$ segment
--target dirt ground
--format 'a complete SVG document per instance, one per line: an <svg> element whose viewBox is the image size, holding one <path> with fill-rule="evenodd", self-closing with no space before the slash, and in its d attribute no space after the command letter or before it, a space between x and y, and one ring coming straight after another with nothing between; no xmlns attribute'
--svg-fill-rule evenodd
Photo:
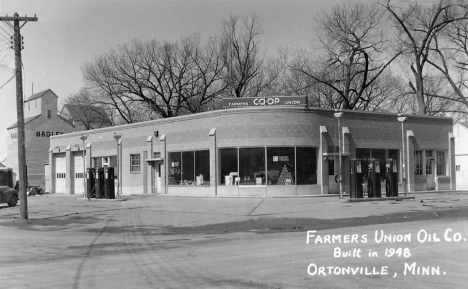
<svg viewBox="0 0 468 289"><path fill-rule="evenodd" d="M416 194L412 200L352 203L332 197L296 198L201 198L160 196L152 195L128 196L123 200L87 200L78 196L48 195L28 197L29 220L19 219L19 207L0 206L0 280L1 288L438 288L463 288L468 281L466 262L468 258L468 193L464 192Z"/></svg>

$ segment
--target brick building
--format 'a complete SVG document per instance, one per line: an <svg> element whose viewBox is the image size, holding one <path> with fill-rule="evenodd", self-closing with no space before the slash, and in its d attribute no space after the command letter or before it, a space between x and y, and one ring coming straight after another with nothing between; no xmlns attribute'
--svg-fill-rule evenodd
<svg viewBox="0 0 468 289"><path fill-rule="evenodd" d="M339 169L339 153L337 149L341 146L343 189L347 194L350 190L350 160L354 158L370 158L379 159L383 165L386 159L394 158L398 167L399 188L401 192L402 166L402 127L395 114L354 111L345 111L340 120L342 144L338 144L338 125L333 110L327 109L279 106L252 107L227 109L197 114L87 131L87 140L83 142L79 133L52 136L49 158L52 191L70 194L83 192L83 184L76 178L83 169L82 160L84 148L86 167L98 168L107 165L120 171L120 187L123 194L155 193L181 195L309 195L339 193L336 179ZM407 187L410 192L431 189L455 189L455 165L453 125L450 118L423 116L409 116L404 125L407 178ZM423 170L423 165L430 163L431 172ZM117 141L115 135L122 135Z"/></svg>
<svg viewBox="0 0 468 289"><path fill-rule="evenodd" d="M74 126L66 120L57 114L57 95L49 89L32 95L24 101L25 144L26 148L26 161L29 184L44 187L45 183L44 165L48 162L48 151L50 147L50 136L71 132L74 130ZM7 145L8 151L6 164L13 169L16 175L18 171L18 145L17 122L7 128L8 134L8 140Z"/></svg>

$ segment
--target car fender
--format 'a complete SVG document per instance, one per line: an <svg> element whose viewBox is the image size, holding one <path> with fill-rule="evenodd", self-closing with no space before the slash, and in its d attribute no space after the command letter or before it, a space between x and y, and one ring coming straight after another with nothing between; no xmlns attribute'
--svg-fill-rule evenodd
<svg viewBox="0 0 468 289"><path fill-rule="evenodd" d="M18 196L18 200L19 199L19 195L17 190L13 189L8 189L10 190L7 190L3 192L4 198L4 202L8 202L10 199L12 195L14 195Z"/></svg>

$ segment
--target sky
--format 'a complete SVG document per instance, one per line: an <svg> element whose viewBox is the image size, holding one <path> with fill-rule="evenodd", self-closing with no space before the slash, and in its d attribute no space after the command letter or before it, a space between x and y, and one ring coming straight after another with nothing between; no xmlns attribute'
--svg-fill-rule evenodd
<svg viewBox="0 0 468 289"><path fill-rule="evenodd" d="M24 100L30 95L51 88L59 97L59 110L68 96L77 92L83 85L80 66L86 62L116 46L130 41L135 38L140 40L155 39L159 41L175 41L198 32L204 40L213 35L221 35L222 21L232 15L242 16L255 14L259 16L264 32L261 37L261 44L268 53L275 54L280 46L292 49L310 48L314 37L314 17L323 11L330 11L332 6L348 0L0 0L0 16L12 16L16 12L21 16L38 16L38 22L28 22L21 28L21 33L24 38L24 50L22 50ZM14 74L5 68L0 75L0 161L6 159L7 127L16 122L16 86L14 78L5 84ZM14 60L12 56L8 66L14 69ZM9 44L0 41L0 49ZM5 28L5 24L0 24L0 28ZM0 30L5 35L6 31Z"/></svg>

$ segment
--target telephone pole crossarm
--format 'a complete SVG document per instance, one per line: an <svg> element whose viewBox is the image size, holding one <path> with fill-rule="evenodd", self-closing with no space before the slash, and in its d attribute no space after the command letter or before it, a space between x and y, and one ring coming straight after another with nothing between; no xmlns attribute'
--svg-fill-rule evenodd
<svg viewBox="0 0 468 289"><path fill-rule="evenodd" d="M18 20L19 21L23 21L24 23L19 27L20 29L29 21L38 21L38 17L34 16L35 17L26 17L28 16L23 17L19 17L19 16L16 12L14 16L9 16L1 17L0 15L0 21L4 21L8 22L10 21L14 21Z"/></svg>
<svg viewBox="0 0 468 289"><path fill-rule="evenodd" d="M22 21L37 21L38 19L39 18L35 16L33 17L28 17L10 16L6 16L4 17L0 16L0 21L13 21L17 20Z"/></svg>

